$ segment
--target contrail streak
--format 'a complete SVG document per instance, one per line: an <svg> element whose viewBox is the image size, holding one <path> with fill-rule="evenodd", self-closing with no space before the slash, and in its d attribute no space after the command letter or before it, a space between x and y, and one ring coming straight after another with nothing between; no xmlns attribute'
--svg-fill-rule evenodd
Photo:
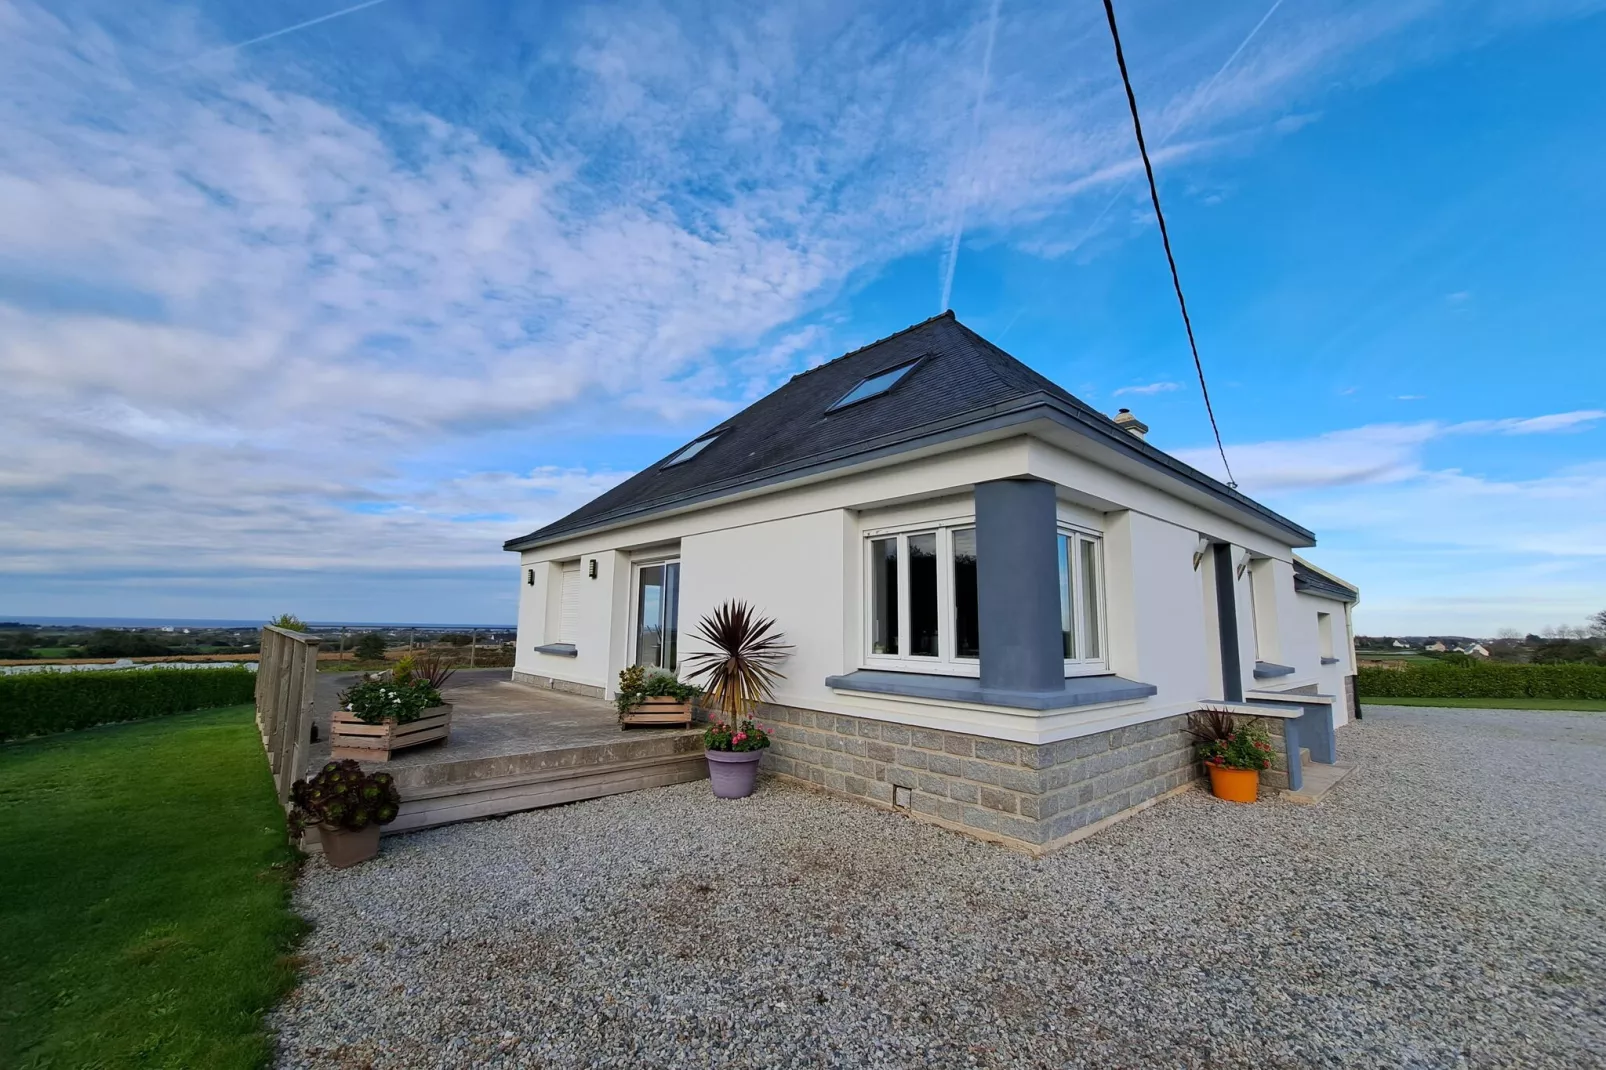
<svg viewBox="0 0 1606 1070"><path fill-rule="evenodd" d="M1156 144L1154 156L1159 153L1187 120L1200 109L1221 77L1233 64L1266 23L1282 4L1284 0L1274 0L1270 7L1200 91L1192 96L1179 114L1176 120ZM1071 247L1072 251L1081 246L1094 232L1107 214L1123 197L1132 180L1130 174L1109 201Z"/></svg>
<svg viewBox="0 0 1606 1070"><path fill-rule="evenodd" d="M385 0L364 0L364 2L261 35L251 39L213 49L163 69L161 73L166 73L189 64L236 51L371 7L387 1Z"/></svg>
<svg viewBox="0 0 1606 1070"><path fill-rule="evenodd" d="M980 117L988 84L999 16L1001 0L992 0L982 72L974 108L970 144L968 148L958 213L949 247L945 274L938 311L946 310L949 306L960 244L969 200L974 184L974 157L979 135Z"/></svg>

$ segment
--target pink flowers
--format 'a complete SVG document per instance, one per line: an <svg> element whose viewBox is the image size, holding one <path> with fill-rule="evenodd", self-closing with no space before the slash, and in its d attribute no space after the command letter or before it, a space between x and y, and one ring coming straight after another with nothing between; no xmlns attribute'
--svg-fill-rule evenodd
<svg viewBox="0 0 1606 1070"><path fill-rule="evenodd" d="M747 733L744 731L737 731L733 737L733 742L740 743L747 739Z"/></svg>

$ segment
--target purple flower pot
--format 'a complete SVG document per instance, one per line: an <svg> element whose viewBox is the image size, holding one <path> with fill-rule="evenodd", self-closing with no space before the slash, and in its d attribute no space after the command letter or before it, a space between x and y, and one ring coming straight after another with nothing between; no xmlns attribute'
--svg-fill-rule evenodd
<svg viewBox="0 0 1606 1070"><path fill-rule="evenodd" d="M709 775L714 794L717 798L728 799L744 798L752 794L755 788L758 765L764 753L761 749L741 752L707 750L705 754L708 762Z"/></svg>

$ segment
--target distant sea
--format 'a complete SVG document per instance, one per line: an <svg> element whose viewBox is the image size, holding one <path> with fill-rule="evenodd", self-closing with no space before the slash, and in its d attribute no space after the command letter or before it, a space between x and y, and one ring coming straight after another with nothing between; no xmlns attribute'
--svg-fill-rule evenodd
<svg viewBox="0 0 1606 1070"><path fill-rule="evenodd" d="M260 619L244 620L188 618L61 617L49 616L8 615L0 611L0 622L6 621L47 626L75 626L101 628L160 628L225 629L258 628L266 622ZM424 629L463 629L474 628L512 631L514 624L400 622L351 621L308 621L315 628L339 628L388 629L413 627Z"/></svg>

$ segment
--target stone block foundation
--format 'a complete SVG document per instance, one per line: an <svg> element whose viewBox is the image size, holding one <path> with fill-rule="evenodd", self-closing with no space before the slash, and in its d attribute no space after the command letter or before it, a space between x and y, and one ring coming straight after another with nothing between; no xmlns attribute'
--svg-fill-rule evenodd
<svg viewBox="0 0 1606 1070"><path fill-rule="evenodd" d="M884 807L903 808L901 789L907 789L907 808L917 816L989 839L1004 841L1037 853L1074 841L1083 830L1124 814L1194 782L1201 774L1181 715L1049 744L1023 744L955 732L917 728L885 721L769 705L758 719L772 730L773 742L764 766L770 772L815 785L827 791Z"/></svg>
<svg viewBox="0 0 1606 1070"><path fill-rule="evenodd" d="M565 692L592 698L602 699L607 696L603 687L554 679L543 675L514 671L512 675L513 681L538 687Z"/></svg>

